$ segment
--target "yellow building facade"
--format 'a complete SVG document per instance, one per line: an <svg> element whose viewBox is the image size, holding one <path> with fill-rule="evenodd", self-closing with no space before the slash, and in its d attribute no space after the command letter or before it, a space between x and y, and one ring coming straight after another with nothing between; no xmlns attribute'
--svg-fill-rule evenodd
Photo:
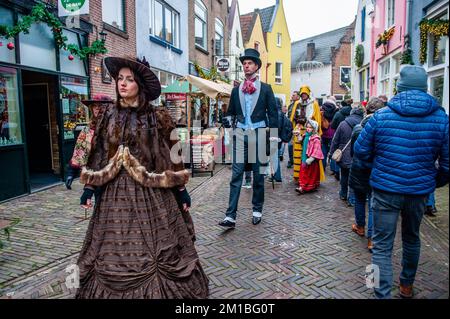
<svg viewBox="0 0 450 319"><path fill-rule="evenodd" d="M277 0L276 4L271 7L259 10L261 17L262 25L265 37L268 55L267 74L267 78L263 78L265 82L271 85L276 96L282 98L286 105L289 103L290 96L291 66L291 39L284 10L283 0Z"/></svg>
<svg viewBox="0 0 450 319"><path fill-rule="evenodd" d="M262 66L259 72L259 76L262 82L266 82L267 76L268 53L267 50L260 14L256 12L253 12L248 14L241 16L241 26L243 34L244 44L245 49L252 48L258 50L260 54L260 58L262 62Z"/></svg>

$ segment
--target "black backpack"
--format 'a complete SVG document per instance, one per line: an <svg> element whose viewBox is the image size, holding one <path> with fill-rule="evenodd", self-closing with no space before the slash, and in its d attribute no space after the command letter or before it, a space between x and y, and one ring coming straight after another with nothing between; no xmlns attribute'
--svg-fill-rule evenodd
<svg viewBox="0 0 450 319"><path fill-rule="evenodd" d="M279 134L279 138L285 143L289 143L291 140L293 136L293 126L290 120L283 114L282 116L281 114L281 129Z"/></svg>

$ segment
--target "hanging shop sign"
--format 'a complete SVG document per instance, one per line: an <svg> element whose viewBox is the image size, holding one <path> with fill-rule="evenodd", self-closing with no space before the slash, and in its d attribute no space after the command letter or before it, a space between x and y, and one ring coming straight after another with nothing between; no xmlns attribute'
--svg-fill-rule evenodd
<svg viewBox="0 0 450 319"><path fill-rule="evenodd" d="M227 58L221 58L217 60L216 65L217 69L221 72L225 72L229 71L230 67L230 60Z"/></svg>
<svg viewBox="0 0 450 319"><path fill-rule="evenodd" d="M58 3L58 13L60 17L75 15L78 15L89 14L89 0L59 0Z"/></svg>

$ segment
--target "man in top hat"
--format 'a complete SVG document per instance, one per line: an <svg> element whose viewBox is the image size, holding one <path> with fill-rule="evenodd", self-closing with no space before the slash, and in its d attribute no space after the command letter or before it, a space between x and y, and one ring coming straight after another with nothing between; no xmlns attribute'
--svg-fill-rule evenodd
<svg viewBox="0 0 450 319"><path fill-rule="evenodd" d="M108 96L104 94L98 94L89 100L83 100L80 102L89 107L92 115L91 120L81 131L77 139L72 157L68 166L68 175L65 184L67 189L70 189L75 175L82 167L86 165L89 154L92 139L97 121L98 118L109 105L115 102Z"/></svg>
<svg viewBox="0 0 450 319"><path fill-rule="evenodd" d="M246 163L251 164L253 173L253 213L252 222L254 226L261 222L264 199L264 176L260 168L261 164L260 151L266 144L266 128L278 128L278 116L275 98L271 86L260 81L257 74L262 65L259 52L254 49L246 49L244 55L240 57L245 75L245 81L232 90L229 107L224 120L229 123L224 127L231 127L231 118L233 118L233 126L234 132L232 178L230 184L229 206L226 212L226 218L218 224L225 228L234 228L236 223L237 210L243 178ZM270 136L270 140L276 143L279 138Z"/></svg>

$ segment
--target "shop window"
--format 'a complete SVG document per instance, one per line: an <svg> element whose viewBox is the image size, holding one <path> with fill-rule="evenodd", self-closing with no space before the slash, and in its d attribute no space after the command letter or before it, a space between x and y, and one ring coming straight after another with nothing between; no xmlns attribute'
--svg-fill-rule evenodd
<svg viewBox="0 0 450 319"><path fill-rule="evenodd" d="M19 106L18 95L18 90L17 73L16 69L8 68L0 66L0 147L22 143L21 126Z"/></svg>
<svg viewBox="0 0 450 319"><path fill-rule="evenodd" d="M84 63L78 56L74 56L74 58L71 62L68 57L72 54L68 51L61 49L60 52L60 62L61 72L75 75L86 76L86 71ZM80 47L82 46L78 34L67 30L63 30L63 34L68 38L68 42L71 43L76 44Z"/></svg>
<svg viewBox="0 0 450 319"><path fill-rule="evenodd" d="M28 34L22 33L19 34L20 42L20 48L21 64L38 68L56 71L56 51L54 37L50 27L43 23L36 24L36 23L31 26Z"/></svg>
<svg viewBox="0 0 450 319"><path fill-rule="evenodd" d="M440 105L443 105L444 91L444 77L445 76L441 75L440 76L432 77L430 80L430 84L431 94L436 98Z"/></svg>
<svg viewBox="0 0 450 319"><path fill-rule="evenodd" d="M61 77L61 83L62 109L64 128L64 139L71 139L75 138L75 130L78 124L86 125L90 119L89 109L81 101L88 98L88 83L86 79L84 79L73 77Z"/></svg>
<svg viewBox="0 0 450 319"><path fill-rule="evenodd" d="M200 47L206 50L207 50L207 11L206 7L203 3L203 2L199 0L195 0L195 44Z"/></svg>
<svg viewBox="0 0 450 319"><path fill-rule="evenodd" d="M15 63L16 62L15 57L15 50L9 50L7 47L7 43L9 43L9 41L5 41L4 37L0 40L0 61L11 63ZM9 27L14 25L13 13L12 11L7 9L0 6L0 25L10 26Z"/></svg>
<svg viewBox="0 0 450 319"><path fill-rule="evenodd" d="M445 63L446 52L447 50L447 45L448 37L444 36L440 37L438 41L435 41L435 37L432 35L430 35L430 43L428 55L429 66L431 67L440 65Z"/></svg>
<svg viewBox="0 0 450 319"><path fill-rule="evenodd" d="M124 0L102 0L102 18L104 22L120 30L125 31L124 16Z"/></svg>

